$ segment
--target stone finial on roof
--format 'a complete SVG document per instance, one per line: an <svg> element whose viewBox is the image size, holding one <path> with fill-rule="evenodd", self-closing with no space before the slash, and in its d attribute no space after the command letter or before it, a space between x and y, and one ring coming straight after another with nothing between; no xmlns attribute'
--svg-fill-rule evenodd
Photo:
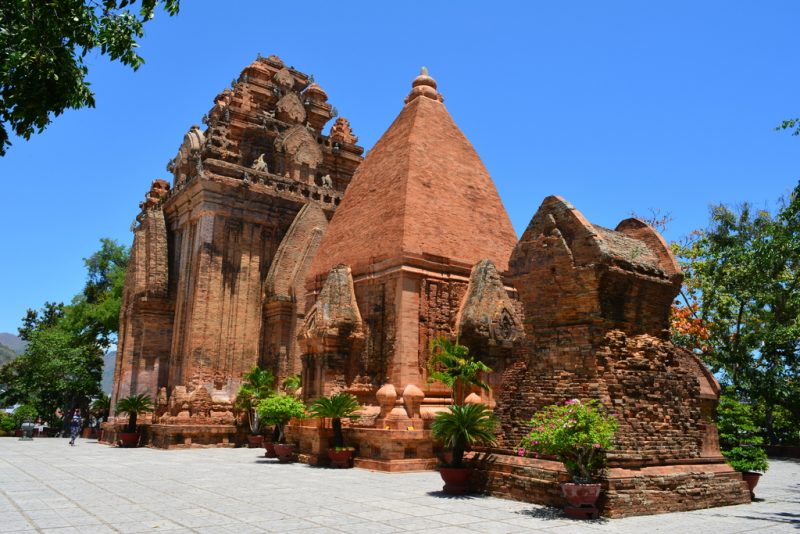
<svg viewBox="0 0 800 534"><path fill-rule="evenodd" d="M422 67L418 76L412 81L412 90L406 98L405 101L406 104L412 101L418 97L422 96L443 102L443 98L441 94L437 92L437 82L428 74L428 70L426 67Z"/></svg>
<svg viewBox="0 0 800 534"><path fill-rule="evenodd" d="M321 102L326 102L328 99L328 95L317 83L313 83L309 85L304 94L306 96L310 98Z"/></svg>
<svg viewBox="0 0 800 534"><path fill-rule="evenodd" d="M353 134L349 121L345 118L339 117L331 128L329 136L331 140L344 142L350 144L356 144L359 138Z"/></svg>

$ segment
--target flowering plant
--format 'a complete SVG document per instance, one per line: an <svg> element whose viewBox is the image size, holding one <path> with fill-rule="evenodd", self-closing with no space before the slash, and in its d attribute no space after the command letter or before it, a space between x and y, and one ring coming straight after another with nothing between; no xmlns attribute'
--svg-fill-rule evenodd
<svg viewBox="0 0 800 534"><path fill-rule="evenodd" d="M575 483L590 483L604 465L605 461L603 451L612 449L613 441L618 425L615 418L599 410L597 401L582 402L576 398L567 401L562 405L551 405L536 413L529 423L533 429L521 440L518 450L520 456L526 455L529 451L555 457L563 463Z"/></svg>

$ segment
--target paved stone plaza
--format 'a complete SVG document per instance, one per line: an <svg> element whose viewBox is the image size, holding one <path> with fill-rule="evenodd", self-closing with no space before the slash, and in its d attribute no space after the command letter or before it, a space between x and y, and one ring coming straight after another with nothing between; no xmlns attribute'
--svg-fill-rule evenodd
<svg viewBox="0 0 800 534"><path fill-rule="evenodd" d="M93 533L97 532L246 533L250 532L347 533L387 533L412 531L434 533L575 532L713 532L717 534L740 532L798 532L800 528L800 461L774 461L757 488L757 503L673 514L582 522L565 519L557 510L529 504L481 496L450 497L440 494L441 482L436 472L390 474L357 469L334 470L298 464L282 465L258 456L264 449L204 449L186 450L118 449L80 438L76 447L69 447L66 439L38 439L26 443L13 438L0 438L0 532Z"/></svg>

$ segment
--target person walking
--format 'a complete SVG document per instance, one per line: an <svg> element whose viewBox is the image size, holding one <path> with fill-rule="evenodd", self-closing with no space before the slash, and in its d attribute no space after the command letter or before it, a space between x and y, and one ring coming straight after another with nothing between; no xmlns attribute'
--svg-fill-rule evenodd
<svg viewBox="0 0 800 534"><path fill-rule="evenodd" d="M82 419L80 413L80 409L76 408L70 421L70 436L71 438L69 443L72 447L75 445L75 441L80 431L82 423Z"/></svg>

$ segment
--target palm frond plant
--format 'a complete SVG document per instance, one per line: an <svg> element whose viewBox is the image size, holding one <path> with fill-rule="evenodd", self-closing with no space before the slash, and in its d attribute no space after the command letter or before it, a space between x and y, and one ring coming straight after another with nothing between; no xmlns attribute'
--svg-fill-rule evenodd
<svg viewBox="0 0 800 534"><path fill-rule="evenodd" d="M152 398L146 394L136 394L120 399L117 403L115 409L116 413L126 413L129 418L126 428L126 433L135 433L137 424L138 415L141 413L152 412L154 409Z"/></svg>
<svg viewBox="0 0 800 534"><path fill-rule="evenodd" d="M431 428L433 437L452 449L452 462L450 467L459 468L463 467L463 458L466 448L478 444L491 445L495 443L495 432L496 421L491 411L485 406L481 404L451 405L447 411L439 412L434 419Z"/></svg>
<svg viewBox="0 0 800 534"><path fill-rule="evenodd" d="M111 404L110 396L106 395L107 394L101 392L100 396L91 403L90 410L94 413L96 417L100 417L107 420L110 410Z"/></svg>
<svg viewBox="0 0 800 534"><path fill-rule="evenodd" d="M252 435L258 435L261 429L261 419L257 411L257 407L259 403L274 393L273 389L275 378L271 371L255 366L243 376L243 381L237 393L235 405L236 408L246 413L250 429Z"/></svg>
<svg viewBox="0 0 800 534"><path fill-rule="evenodd" d="M294 374L286 377L281 384L282 389L287 393L294 394L301 386L301 378L299 374Z"/></svg>
<svg viewBox="0 0 800 534"><path fill-rule="evenodd" d="M327 397L321 397L315 400L308 409L311 416L322 418L330 418L332 423L333 431L333 449L344 448L344 439L342 427L342 418L357 418L356 412L361 408L356 398L350 394L341 392Z"/></svg>
<svg viewBox="0 0 800 534"><path fill-rule="evenodd" d="M490 386L481 379L482 373L488 373L493 370L482 362L469 355L469 348L445 337L438 337L431 340L430 345L430 357L428 363L428 380L441 382L452 389L453 395L453 401L455 405L462 405L471 388L476 387L487 392L491 390Z"/></svg>

